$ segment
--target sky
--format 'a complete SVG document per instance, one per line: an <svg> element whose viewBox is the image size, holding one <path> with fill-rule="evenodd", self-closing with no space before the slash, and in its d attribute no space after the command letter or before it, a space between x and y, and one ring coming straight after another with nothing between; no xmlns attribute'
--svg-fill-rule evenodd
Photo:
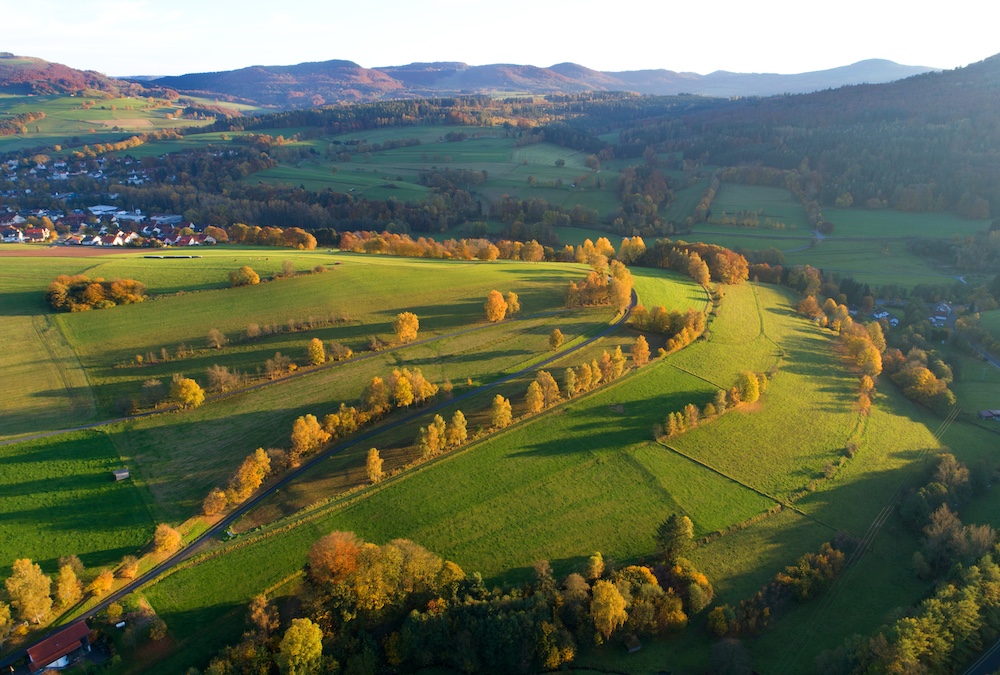
<svg viewBox="0 0 1000 675"><path fill-rule="evenodd" d="M568 61L603 71L662 69L703 73L717 71L795 73L836 67L871 58L884 58L904 64L950 69L978 61L1000 51L993 23L984 16L982 0L954 0L944 3L917 0L838 0L821 3L785 0L651 0L624 2L581 0L311 0L30 0L0 0L0 50L113 75L166 75L235 69L252 65L287 65L306 61L349 60L368 68L424 61L461 61L471 64L510 63L546 66Z"/></svg>

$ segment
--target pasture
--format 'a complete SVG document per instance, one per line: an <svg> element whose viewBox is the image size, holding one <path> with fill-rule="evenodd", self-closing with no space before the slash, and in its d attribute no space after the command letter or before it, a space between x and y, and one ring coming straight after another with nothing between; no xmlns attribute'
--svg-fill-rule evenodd
<svg viewBox="0 0 1000 675"><path fill-rule="evenodd" d="M150 104L145 99L123 98L102 99L83 96L47 95L48 96L0 97L0 112L13 115L29 112L44 112L46 117L26 125L27 133L0 137L0 150L10 151L42 145L63 144L75 137L90 144L124 139L134 133L164 129L202 126L210 122L202 120L168 119L167 114L179 113L182 108ZM88 109L82 105L87 101L94 103Z"/></svg>
<svg viewBox="0 0 1000 675"><path fill-rule="evenodd" d="M753 231L769 232L764 223L769 220L785 224L786 230L775 230L782 233L801 230L807 233L810 229L804 208L794 196L785 189L724 182L720 187L711 208L712 214L710 221L723 217L724 213L732 216L739 211L751 211L757 213L760 223L760 228L749 228Z"/></svg>
<svg viewBox="0 0 1000 675"><path fill-rule="evenodd" d="M131 465L120 457L108 435L101 431L84 431L52 438L0 446L0 460L5 468L0 474L0 576L5 578L14 559L26 556L41 564L46 573L55 574L59 556L77 554L87 568L115 563L124 555L137 553L151 538L154 522L137 485L132 481L114 482L111 469Z"/></svg>
<svg viewBox="0 0 1000 675"><path fill-rule="evenodd" d="M482 303L492 288L519 293L524 315L562 306L568 281L583 277L583 267L575 264L548 265L393 259L367 255L317 253L308 255L310 263L342 263L322 274L310 274L247 287L178 294L139 304L99 311L57 315L56 320L86 367L100 408L109 411L118 397L136 395L143 380L184 372L190 376L215 363L253 372L278 350L298 360L312 336L343 341L357 352L366 347L370 336L392 339L391 323L399 312L411 311L419 315L422 337L454 331L484 318ZM290 319L306 323L311 317L322 320L336 319L336 324L314 332L290 332L216 352L205 347L207 333L215 327L235 341L244 335L249 322L265 326L287 326ZM134 260L112 261L102 274L134 273L143 281L142 267L157 268L157 263L205 263L201 261ZM195 350L190 358L161 361L162 348L172 356L181 343ZM137 367L135 356L151 353L159 363ZM277 268L284 255L277 251L267 254ZM224 263L231 270L243 261ZM404 294L399 289L413 289Z"/></svg>
<svg viewBox="0 0 1000 675"><path fill-rule="evenodd" d="M970 236L986 229L990 221L969 219L946 212L922 213L909 213L886 209L882 210L844 209L826 208L823 216L836 225L832 237L858 237L875 239L884 238L894 239L911 237L948 239L954 236Z"/></svg>

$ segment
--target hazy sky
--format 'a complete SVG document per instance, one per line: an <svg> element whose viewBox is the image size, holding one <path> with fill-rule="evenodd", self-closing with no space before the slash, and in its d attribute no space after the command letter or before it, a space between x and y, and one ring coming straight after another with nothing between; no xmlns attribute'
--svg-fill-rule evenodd
<svg viewBox="0 0 1000 675"><path fill-rule="evenodd" d="M352 60L368 68L422 61L463 61L470 64L513 63L547 66L567 60L604 71L659 68L705 74L715 70L792 73L829 68L869 58L886 58L903 64L955 68L1000 52L993 21L984 15L982 0L952 0L946 3L911 0L839 0L824 3L784 0L634 0L630 2L579 0L353 0L197 0L0 0L0 49L115 75L162 75L336 59Z"/></svg>

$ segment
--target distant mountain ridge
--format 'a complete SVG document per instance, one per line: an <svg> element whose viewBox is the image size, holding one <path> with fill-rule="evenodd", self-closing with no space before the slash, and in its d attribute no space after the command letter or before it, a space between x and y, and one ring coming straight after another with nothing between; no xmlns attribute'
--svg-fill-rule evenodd
<svg viewBox="0 0 1000 675"><path fill-rule="evenodd" d="M577 93L600 91L631 91L643 94L670 95L684 93L726 97L804 93L854 84L889 82L938 69L921 66L908 66L881 59L872 59L833 69L788 75L721 72L705 75L661 69L615 72L601 72L573 63L560 63L547 68L515 64L496 64L473 66L460 62L415 63L399 66L365 68L354 62L339 60L298 64L291 66L257 66L216 73L200 73L151 79L150 84L185 92L217 93L255 100L263 104L284 107L306 107L325 103L465 94L524 93L534 94Z"/></svg>
<svg viewBox="0 0 1000 675"><path fill-rule="evenodd" d="M84 71L36 58L0 53L0 91L18 94L74 93L93 90L115 94L143 88L172 89L180 92L230 98L282 108L305 108L332 103L474 94L518 93L539 94L630 91L642 94L669 95L684 93L722 97L804 93L862 83L886 83L937 69L920 66L906 66L878 58L833 69L788 75L717 71L707 75L658 69L615 72L597 71L575 63L561 63L548 67L514 64L496 64L473 66L460 62L412 63L408 65L368 68L344 59L279 66L253 66L227 71L194 73L177 76L113 78L93 71Z"/></svg>

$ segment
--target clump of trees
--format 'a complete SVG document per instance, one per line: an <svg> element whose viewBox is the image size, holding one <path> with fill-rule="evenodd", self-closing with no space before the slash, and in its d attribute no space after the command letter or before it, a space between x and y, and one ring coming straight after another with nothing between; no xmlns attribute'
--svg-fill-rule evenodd
<svg viewBox="0 0 1000 675"><path fill-rule="evenodd" d="M468 438L467 419L461 410L456 410L452 417L451 422L447 423L441 415L435 415L431 424L420 429L417 441L417 447L421 454L421 459L428 459L438 455L447 450L456 449L465 443ZM508 400L506 404L507 418L507 424L510 424L510 405ZM494 406L498 405L503 409L503 403L497 404L495 399ZM499 399L507 400L498 395Z"/></svg>
<svg viewBox="0 0 1000 675"><path fill-rule="evenodd" d="M312 546L300 595L300 615L291 619L281 639L282 622L265 597L255 598L249 609L250 628L240 645L225 649L209 664L209 672L242 672L252 665L258 669L290 668L289 664L307 662L310 669L331 668L335 662L352 670L411 672L436 667L461 670L467 673L533 673L572 665L580 652L600 643L623 643L638 636L664 636L685 629L691 615L703 610L712 588L707 579L683 559L648 565L613 566L596 552L581 569L558 580L546 560L535 563L532 583L489 590L479 574L470 574L411 541L399 539L380 545L367 542L350 532L331 532Z"/></svg>
<svg viewBox="0 0 1000 675"><path fill-rule="evenodd" d="M729 390L719 389L713 400L700 409L693 403L688 404L680 411L668 413L662 428L657 428L653 434L658 438L674 438L700 425L716 419L724 414L737 408L742 404L751 404L758 401L762 393L766 391L768 384L767 374L761 372L741 371L737 376L737 380Z"/></svg>
<svg viewBox="0 0 1000 675"><path fill-rule="evenodd" d="M700 243L675 242L668 239L660 239L651 247L645 249L636 264L643 266L670 269L686 274L701 285L706 285L711 281L732 285L737 285L749 279L749 264L744 256L722 246Z"/></svg>
<svg viewBox="0 0 1000 675"><path fill-rule="evenodd" d="M85 275L60 275L48 285L45 298L52 308L58 311L66 311L75 312L108 308L121 304L134 304L146 300L146 288L141 282L131 279L118 279L109 281L102 278L91 279Z"/></svg>
<svg viewBox="0 0 1000 675"><path fill-rule="evenodd" d="M484 307L487 320L491 322L497 322L501 321L506 317L519 313L521 309L520 301L516 293L512 292L507 292L506 298L499 290L492 290L488 295Z"/></svg>
<svg viewBox="0 0 1000 675"><path fill-rule="evenodd" d="M603 383L607 383L619 378L624 374L627 360L619 345L613 352L604 351L599 359L595 359L588 363L584 363L576 368L568 368L564 371L563 382L565 394L569 398L587 392Z"/></svg>
<svg viewBox="0 0 1000 675"><path fill-rule="evenodd" d="M525 242L503 239L494 243L485 238L451 239L439 242L430 237L420 237L415 240L408 235L386 232L359 231L341 233L338 248L342 251L393 256L447 259L493 261L499 259L538 262L546 259L546 249L534 239ZM552 249L548 249L550 260L553 256Z"/></svg>
<svg viewBox="0 0 1000 675"><path fill-rule="evenodd" d="M248 285L255 285L260 283L260 276L250 267L246 265L237 270L229 272L229 279L231 287L236 287Z"/></svg>
<svg viewBox="0 0 1000 675"><path fill-rule="evenodd" d="M665 349L669 353L676 351L691 343L703 334L707 325L707 318L705 312L700 312L692 308L683 314L677 310L668 311L662 306L657 306L650 310L641 305L637 305L632 312L630 320L631 325L638 330L664 334L668 338Z"/></svg>
<svg viewBox="0 0 1000 675"><path fill-rule="evenodd" d="M766 629L776 614L794 601L801 603L816 597L827 589L844 568L847 556L856 547L856 543L846 537L839 537L833 542L825 542L817 552L804 554L794 565L788 566L752 597L742 600L735 609L729 605L717 606L710 611L707 618L708 629L717 636L737 637L758 635Z"/></svg>
<svg viewBox="0 0 1000 675"><path fill-rule="evenodd" d="M583 282L571 282L567 290L566 307L573 307L599 305L610 305L619 312L625 310L631 303L633 284L632 276L625 265L616 259L609 264L605 255L597 255L590 260L591 271Z"/></svg>
<svg viewBox="0 0 1000 675"><path fill-rule="evenodd" d="M263 448L259 448L248 456L231 477L225 490L217 487L212 490L203 502L203 511L205 515L210 516L216 515L229 506L238 504L246 499L261 486L271 472L271 457Z"/></svg>
<svg viewBox="0 0 1000 675"><path fill-rule="evenodd" d="M893 382L901 388L905 396L933 410L939 414L944 415L956 404L956 396L947 386L953 379L951 368L940 358L930 356L926 351L914 347L904 356L900 349L888 349L883 359L883 365Z"/></svg>

